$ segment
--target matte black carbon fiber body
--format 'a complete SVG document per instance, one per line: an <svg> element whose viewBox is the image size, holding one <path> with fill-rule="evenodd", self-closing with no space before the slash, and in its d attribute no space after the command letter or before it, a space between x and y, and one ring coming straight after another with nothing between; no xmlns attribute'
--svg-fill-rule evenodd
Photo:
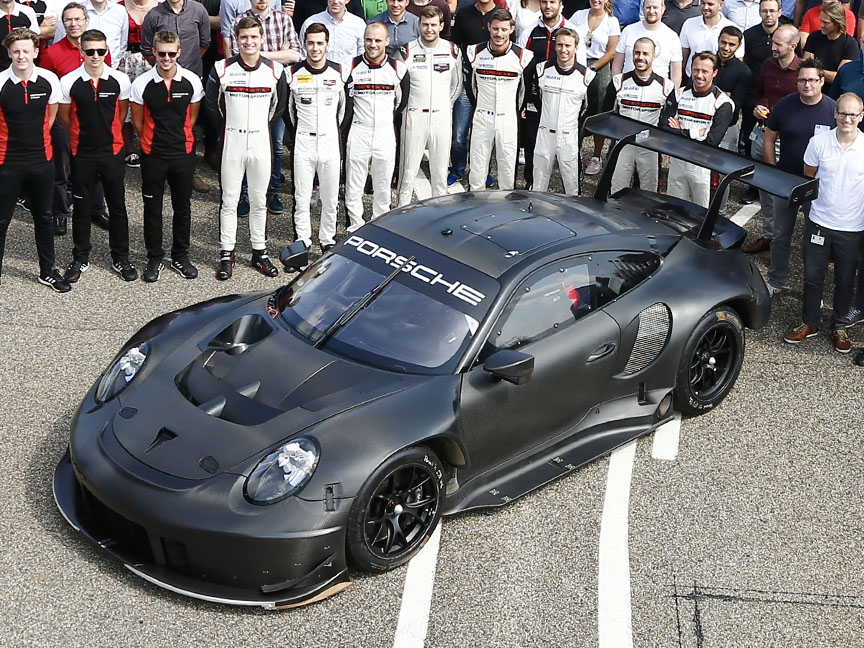
<svg viewBox="0 0 864 648"><path fill-rule="evenodd" d="M427 274L401 273L398 283L429 282L433 266L451 282L443 299L454 299L454 280L469 281L482 296L476 330L450 372L420 374L371 366L309 343L279 317L270 294L231 296L162 316L135 334L121 352L149 340L147 363L121 393L99 404L96 382L73 417L69 451L54 473L56 503L71 524L144 578L180 593L221 602L279 607L305 603L336 592L347 585L346 526L352 505L370 473L404 447L425 446L434 451L449 471L444 513L500 506L653 429L670 415L668 407L685 346L704 315L721 306L754 329L768 320L770 300L760 274L736 247L744 236L739 227L720 218L709 241L696 237L705 212L685 202L630 190L605 202L525 192L464 194L419 203L384 216L336 246L331 254L358 259L385 277L393 253L414 257ZM560 331L519 348L535 362L530 382L502 380L483 367L484 347L512 299L537 272L612 252L657 257L649 275ZM321 450L316 470L300 492L268 506L252 503L244 491L247 478L262 458L300 434L314 438ZM374 258L380 248L391 256Z"/></svg>

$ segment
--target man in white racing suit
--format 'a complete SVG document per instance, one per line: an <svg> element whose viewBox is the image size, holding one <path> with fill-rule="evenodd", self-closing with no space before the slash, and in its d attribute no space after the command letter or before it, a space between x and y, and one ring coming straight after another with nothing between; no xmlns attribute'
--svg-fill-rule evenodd
<svg viewBox="0 0 864 648"><path fill-rule="evenodd" d="M386 55L386 47L390 41L387 25L375 21L366 27L364 38L364 54L354 59L347 88L352 111L347 141L345 169L345 205L349 220L348 232L353 232L364 224L362 195L371 165L373 193L372 218L376 218L391 208L391 182L395 165L396 150L395 115L401 112L408 97L409 85L405 64Z"/></svg>
<svg viewBox="0 0 864 648"><path fill-rule="evenodd" d="M612 81L615 92L615 112L623 116L654 126L658 125L661 112L668 96L675 89L672 81L655 73L653 69L656 47L655 42L649 37L640 37L632 46L634 69L626 73L613 75ZM658 187L658 153L637 146L629 145L624 147L619 155L611 181L611 192L613 193L630 186L634 172L638 174L640 188L649 191L656 191Z"/></svg>
<svg viewBox="0 0 864 648"><path fill-rule="evenodd" d="M403 206L413 201L414 182L420 167L424 151L428 146L431 196L435 197L447 194L447 178L451 139L453 106L463 87L461 50L449 41L439 38L443 27L443 13L439 7L428 5L420 10L420 37L402 48L401 56L408 69L410 88L409 98L403 115L401 134L401 156L397 205Z"/></svg>
<svg viewBox="0 0 864 648"><path fill-rule="evenodd" d="M467 46L465 63L469 71L467 93L475 109L472 122L469 161L469 183L471 192L485 189L488 168L494 146L497 161L499 189L512 190L514 186L517 155L517 112L524 100L524 72L534 56L531 52L510 43L510 38L515 24L509 11L502 9L492 11L488 28L490 37L488 43Z"/></svg>
<svg viewBox="0 0 864 648"><path fill-rule="evenodd" d="M534 152L533 190L546 192L556 157L566 193L572 195L579 194L579 119L587 94L587 89L595 73L575 61L579 37L576 31L565 26L556 31L555 45L556 61L545 61L538 63L532 90L532 100L539 114L539 124Z"/></svg>
<svg viewBox="0 0 864 648"><path fill-rule="evenodd" d="M349 71L336 63L329 62L326 57L328 34L326 27L317 22L307 26L303 45L308 58L292 65L288 74L289 98L288 112L295 132L293 175L295 190L294 224L295 238L310 246L312 241L310 207L314 178L317 172L322 206L318 235L322 249L326 251L335 245L336 214L339 186L341 151L341 126L346 113L345 85L349 77Z"/></svg>
<svg viewBox="0 0 864 648"><path fill-rule="evenodd" d="M692 87L678 89L669 95L660 120L660 126L715 147L719 146L733 117L734 104L728 95L712 84L720 64L717 56L710 52L700 52L692 58ZM671 158L667 186L667 195L685 199L707 208L710 201L710 170L677 158Z"/></svg>
<svg viewBox="0 0 864 648"><path fill-rule="evenodd" d="M222 197L220 211L220 258L216 278L225 281L233 275L237 225L237 210L244 174L247 178L250 204L249 223L253 267L266 276L275 277L279 272L267 256L267 220L266 195L270 180L272 156L270 140L270 122L281 118L285 105L287 90L283 66L260 55L264 28L256 18L247 15L236 23L235 32L239 50L238 55L215 63L207 82L206 93L207 108L215 124L224 124L221 172Z"/></svg>

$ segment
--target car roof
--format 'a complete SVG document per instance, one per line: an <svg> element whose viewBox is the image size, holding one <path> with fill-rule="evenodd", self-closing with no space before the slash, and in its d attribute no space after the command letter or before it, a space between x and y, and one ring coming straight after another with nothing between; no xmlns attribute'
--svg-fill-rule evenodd
<svg viewBox="0 0 864 648"><path fill-rule="evenodd" d="M635 237L681 235L676 231L643 213L643 206L616 201L602 202L594 199L527 191L485 191L460 193L424 201L392 211L388 215L375 220L374 224L496 278L515 266L533 261L554 251L573 253L633 246Z"/></svg>

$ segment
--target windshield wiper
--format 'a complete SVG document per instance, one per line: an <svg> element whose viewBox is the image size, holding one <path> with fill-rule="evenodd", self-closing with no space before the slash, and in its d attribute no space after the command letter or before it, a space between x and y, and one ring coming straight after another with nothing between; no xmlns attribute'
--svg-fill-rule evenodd
<svg viewBox="0 0 864 648"><path fill-rule="evenodd" d="M316 348L321 348L336 332L346 324L358 313L365 308L382 292L385 287L391 283L408 264L415 260L416 256L412 256L406 260L380 283L367 293L350 307L336 320L332 323L318 340L312 345Z"/></svg>

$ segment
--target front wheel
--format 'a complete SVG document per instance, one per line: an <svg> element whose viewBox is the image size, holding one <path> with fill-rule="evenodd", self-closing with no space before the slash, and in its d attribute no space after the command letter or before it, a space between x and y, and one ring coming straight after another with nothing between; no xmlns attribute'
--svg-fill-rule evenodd
<svg viewBox="0 0 864 648"><path fill-rule="evenodd" d="M362 487L352 507L349 517L347 533L347 548L349 560L359 570L374 572L387 571L405 563L418 552L432 534L440 519L445 490L443 465L435 454L426 448L419 447L402 450L388 459L375 470Z"/></svg>
<svg viewBox="0 0 864 648"><path fill-rule="evenodd" d="M727 308L718 308L706 314L694 329L684 349L678 369L675 394L675 407L682 413L692 415L702 414L719 404L730 392L740 372L744 354L744 339L743 324L735 311Z"/></svg>

